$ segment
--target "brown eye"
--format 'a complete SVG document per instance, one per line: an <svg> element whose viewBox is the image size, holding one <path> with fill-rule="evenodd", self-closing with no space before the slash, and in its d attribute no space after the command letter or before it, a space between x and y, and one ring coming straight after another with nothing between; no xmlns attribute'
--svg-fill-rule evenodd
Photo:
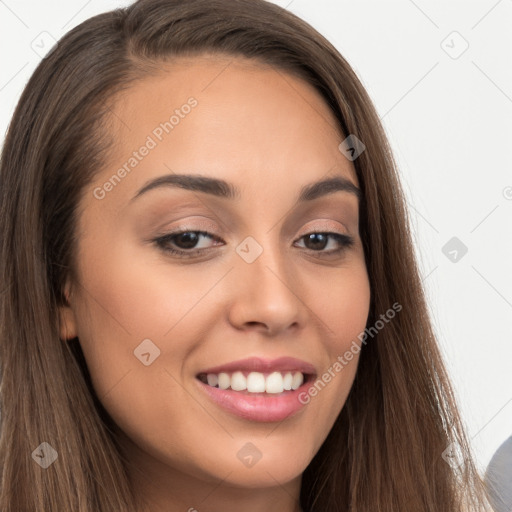
<svg viewBox="0 0 512 512"><path fill-rule="evenodd" d="M303 236L301 239L304 239L306 249L316 252L328 254L333 254L338 253L351 246L354 244L354 239L347 235L337 233L321 232L315 232ZM338 246L337 248L326 251L325 249L328 245L331 239L334 239Z"/></svg>
<svg viewBox="0 0 512 512"><path fill-rule="evenodd" d="M155 239L154 241L161 250L174 255L186 257L192 256L205 251L209 249L209 247L205 248L204 247L198 248L195 246L204 238L220 241L220 239L205 231L197 231L189 230L187 231L181 231L164 235Z"/></svg>
<svg viewBox="0 0 512 512"><path fill-rule="evenodd" d="M213 246L207 247L196 247L205 238L223 243L221 239L206 231L192 230L183 230L164 235L154 239L154 243L164 252L178 257L190 257L197 256L210 250ZM312 252L327 256L338 254L354 244L354 239L350 236L338 233L322 232L315 232L302 236L299 240L305 239L304 248ZM329 250L325 250L333 240L335 247Z"/></svg>

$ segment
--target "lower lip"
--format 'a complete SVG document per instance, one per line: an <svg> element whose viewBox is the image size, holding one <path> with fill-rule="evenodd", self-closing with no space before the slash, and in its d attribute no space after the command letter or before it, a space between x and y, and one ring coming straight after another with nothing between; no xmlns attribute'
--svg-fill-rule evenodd
<svg viewBox="0 0 512 512"><path fill-rule="evenodd" d="M197 379L196 380L201 387L215 403L227 411L247 420L262 422L276 422L281 421L293 415L302 409L307 404L302 404L299 400L299 395L307 390L311 384L308 382L303 383L298 389L285 392L281 395L263 394L254 394L252 395L227 389L222 389L210 386Z"/></svg>

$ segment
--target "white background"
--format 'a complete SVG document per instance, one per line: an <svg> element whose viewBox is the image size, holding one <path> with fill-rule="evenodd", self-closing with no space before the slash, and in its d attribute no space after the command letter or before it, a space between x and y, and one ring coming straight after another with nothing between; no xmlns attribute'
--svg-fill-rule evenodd
<svg viewBox="0 0 512 512"><path fill-rule="evenodd" d="M383 121L397 159L408 198L417 250L436 331L451 374L480 470L484 470L495 450L512 432L512 241L512 0L451 1L401 0L390 1L274 0L306 20L330 40L351 64L370 94ZM47 32L58 40L64 33L91 16L129 3L115 0L31 1L0 0L0 126L2 141L16 103L26 82L40 59L33 46L42 32ZM468 252L456 262L451 261L441 250L454 235L467 246Z"/></svg>

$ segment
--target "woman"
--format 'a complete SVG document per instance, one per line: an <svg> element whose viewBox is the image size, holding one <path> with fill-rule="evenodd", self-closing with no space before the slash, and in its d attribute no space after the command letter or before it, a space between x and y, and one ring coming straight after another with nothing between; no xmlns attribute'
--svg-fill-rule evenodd
<svg viewBox="0 0 512 512"><path fill-rule="evenodd" d="M3 511L233 511L453 511L485 509L483 493L430 323L413 250L403 195L389 148L373 104L349 65L320 34L289 12L261 0L140 0L133 5L91 18L68 33L36 69L19 102L6 139L1 162L1 257L3 289L1 314L2 482L0 506Z"/></svg>

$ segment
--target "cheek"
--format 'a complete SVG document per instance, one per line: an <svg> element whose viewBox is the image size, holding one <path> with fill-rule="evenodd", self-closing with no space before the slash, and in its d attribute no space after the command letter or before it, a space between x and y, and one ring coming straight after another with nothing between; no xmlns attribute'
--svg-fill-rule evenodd
<svg viewBox="0 0 512 512"><path fill-rule="evenodd" d="M170 276L169 267L143 264L133 251L119 250L118 252L108 251L109 257L96 256L85 260L94 263L82 266L81 281L81 301L78 315L78 335L96 394L111 417L132 438L150 444L153 437L166 440L170 450L180 451L180 438L173 433L177 424L186 431L194 431L194 424L188 424L190 417L205 415L195 403L187 399L188 395L183 389L183 363L197 341L202 339L200 334L201 324L198 320L198 303L215 281L215 276L210 276L211 283L203 277L202 282L190 279L192 272L174 271ZM182 414L187 409L191 414Z"/></svg>
<svg viewBox="0 0 512 512"><path fill-rule="evenodd" d="M329 336L327 343L332 354L335 350L337 354L345 351L352 343L365 328L368 317L370 304L370 287L367 272L364 265L356 265L345 272L341 272L338 278L330 279L322 292L318 294L318 313L324 322Z"/></svg>
<svg viewBox="0 0 512 512"><path fill-rule="evenodd" d="M161 277L154 267L142 266L136 252L123 246L117 247L98 237L96 243L84 244L78 289L80 300L77 311L78 335L96 392L100 398L110 393L120 382L145 376L137 376L137 372L146 367L142 362L143 358L134 353L144 340L155 340L155 346L144 342L151 353L150 360L155 360L158 351L162 348L156 340L160 339L163 333L172 328L176 314L184 313L182 300L183 286L178 275L172 286L162 281Z"/></svg>
<svg viewBox="0 0 512 512"><path fill-rule="evenodd" d="M339 278L329 280L326 287L311 296L313 300L308 304L317 316L321 319L325 336L323 346L327 356L325 364L320 373L307 392L300 398L304 403L308 403L316 411L315 416L324 420L325 436L341 410L350 391L357 369L361 349L363 334L366 327L370 305L370 287L366 267L362 265L355 265L345 272L339 272Z"/></svg>
<svg viewBox="0 0 512 512"><path fill-rule="evenodd" d="M171 265L160 257L148 258L148 252L118 241L109 245L105 238L102 243L90 244L83 253L79 289L81 298L77 316L79 340L99 399L121 392L133 381L135 388L128 394L133 400L144 388L148 391L178 386L173 377L182 383L185 379L183 363L187 361L189 356L207 337L212 325L219 322L225 302L221 297L227 290L221 286L215 287L227 270L223 269L213 270L206 266L195 265L187 266Z"/></svg>
<svg viewBox="0 0 512 512"><path fill-rule="evenodd" d="M175 327L194 307L214 284L217 277L199 270L183 269L176 265L171 265L161 258L156 258L156 252L148 257L148 251L123 242L118 242L106 247L102 245L101 253L95 246L90 248L89 254L84 254L80 282L84 297L88 318L94 318L94 325L83 326L87 329L91 328L98 333L111 333L116 336L129 337L133 343L150 337L161 338L170 333Z"/></svg>

